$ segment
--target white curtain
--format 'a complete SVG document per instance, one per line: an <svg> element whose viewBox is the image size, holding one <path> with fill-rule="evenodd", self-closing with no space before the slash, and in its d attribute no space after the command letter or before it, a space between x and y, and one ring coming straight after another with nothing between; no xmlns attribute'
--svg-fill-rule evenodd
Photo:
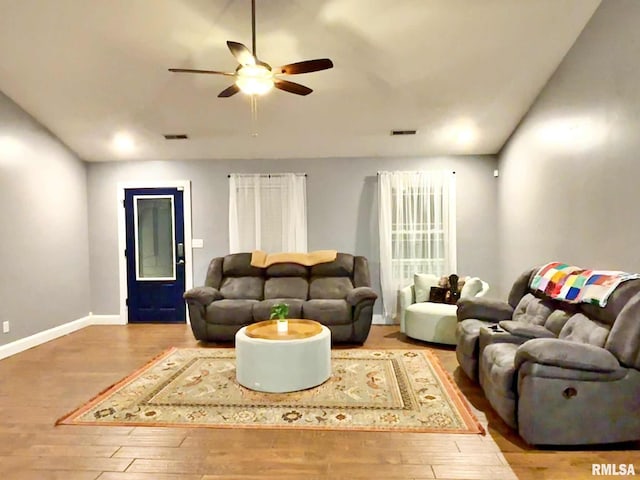
<svg viewBox="0 0 640 480"><path fill-rule="evenodd" d="M306 176L302 174L285 173L283 174L233 174L229 176L229 236L231 253L248 252L258 249L271 253L282 252L307 252Z"/></svg>
<svg viewBox="0 0 640 480"><path fill-rule="evenodd" d="M424 172L379 172L379 204L378 208L379 220L380 266L383 312L386 323L391 323L397 312L397 296L399 290L412 283L414 273L432 273L438 276L456 273L455 192L455 171L426 171Z"/></svg>

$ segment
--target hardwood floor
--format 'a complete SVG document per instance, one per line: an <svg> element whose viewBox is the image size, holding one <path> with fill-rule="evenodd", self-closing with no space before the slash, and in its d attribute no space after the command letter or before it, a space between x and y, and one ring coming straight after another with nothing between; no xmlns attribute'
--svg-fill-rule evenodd
<svg viewBox="0 0 640 480"><path fill-rule="evenodd" d="M572 448L561 451L533 449L522 442L492 411L479 388L458 371L453 349L433 346L407 339L396 327L374 326L365 348L432 348L449 371L487 429L488 435L416 434L381 432L343 432L288 430L248 430L128 427L53 426L56 420L171 346L197 346L188 326L130 325L126 326L93 326L0 361L0 479L9 480L35 479L40 480L128 480L301 479L512 479L556 479L591 478L591 463L634 464L636 473L640 475L640 442L586 451Z"/></svg>

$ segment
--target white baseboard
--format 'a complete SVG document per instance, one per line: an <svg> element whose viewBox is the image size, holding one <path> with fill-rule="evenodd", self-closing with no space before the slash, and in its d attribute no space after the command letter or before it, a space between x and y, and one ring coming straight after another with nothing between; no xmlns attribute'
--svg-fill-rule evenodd
<svg viewBox="0 0 640 480"><path fill-rule="evenodd" d="M0 345L0 360L53 340L86 327L92 325L124 325L119 315L93 315L89 315L67 323L35 334L4 345Z"/></svg>
<svg viewBox="0 0 640 480"><path fill-rule="evenodd" d="M91 320L90 325L125 325L128 323L124 320L118 315L90 315L89 317Z"/></svg>
<svg viewBox="0 0 640 480"><path fill-rule="evenodd" d="M382 314L373 314L372 319L372 324L375 325L392 325L394 324L393 320L386 320Z"/></svg>
<svg viewBox="0 0 640 480"><path fill-rule="evenodd" d="M128 323L122 320L121 315L97 315L89 314L89 315L62 325L49 329L15 341L5 345L0 345L0 360L37 346L91 325L125 325ZM386 322L382 314L374 314L372 320L372 324L377 325L392 325L393 321Z"/></svg>
<svg viewBox="0 0 640 480"><path fill-rule="evenodd" d="M90 325L90 317L86 316L77 320L55 327L15 341L5 345L0 346L0 359L8 357L60 337L81 329Z"/></svg>

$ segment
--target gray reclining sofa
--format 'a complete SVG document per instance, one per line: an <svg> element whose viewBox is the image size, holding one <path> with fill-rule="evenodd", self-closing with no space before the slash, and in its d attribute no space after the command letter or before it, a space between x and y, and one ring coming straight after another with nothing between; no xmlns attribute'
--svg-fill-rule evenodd
<svg viewBox="0 0 640 480"><path fill-rule="evenodd" d="M315 265L310 267L294 263L278 263L265 268L251 267L251 253L238 253L212 259L209 265L205 285L185 292L184 297L188 305L192 330L196 339L204 341L232 341L240 328L255 322L269 319L271 307L277 303L287 303L289 307L289 318L314 319L331 329L332 342L340 342L361 344L366 340L371 326L373 307L377 295L370 287L368 262L365 257L339 253L334 261Z"/></svg>
<svg viewBox="0 0 640 480"><path fill-rule="evenodd" d="M640 439L640 280L631 280L621 283L611 294L605 307L589 304L573 304L548 298L529 289L529 281L538 269L524 272L515 282L506 302L484 298L470 298L459 301L456 354L461 368L473 381L479 381L485 395L498 415L528 443L539 445L574 445L621 442Z"/></svg>

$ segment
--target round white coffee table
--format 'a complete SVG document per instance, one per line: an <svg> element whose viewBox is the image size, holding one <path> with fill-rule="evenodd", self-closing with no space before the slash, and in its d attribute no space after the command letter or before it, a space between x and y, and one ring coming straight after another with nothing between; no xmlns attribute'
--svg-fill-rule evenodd
<svg viewBox="0 0 640 480"><path fill-rule="evenodd" d="M252 390L275 393L290 392L307 389L324 383L331 376L331 339L330 330L317 322L309 320L289 319L289 333L278 333L275 319L250 325L239 330L235 336L236 358L236 378L239 384Z"/></svg>

